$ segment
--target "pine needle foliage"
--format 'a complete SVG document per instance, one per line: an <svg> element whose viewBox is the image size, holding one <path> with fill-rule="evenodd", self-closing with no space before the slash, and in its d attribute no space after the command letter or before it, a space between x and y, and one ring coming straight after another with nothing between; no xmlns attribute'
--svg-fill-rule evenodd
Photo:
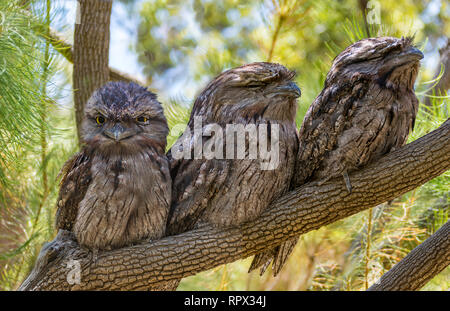
<svg viewBox="0 0 450 311"><path fill-rule="evenodd" d="M30 270L43 242L50 240L54 235L53 219L56 194L58 187L57 175L63 163L69 156L68 150L74 151L71 147L67 148L64 139L64 131L56 129L66 122L73 128L73 121L67 122L67 117L70 113L61 113L59 107L55 105L59 92L58 88L52 81L55 72L60 69L60 59L43 38L53 17L50 0L42 1L0 1L0 61L2 65L0 75L0 289L15 289Z"/></svg>

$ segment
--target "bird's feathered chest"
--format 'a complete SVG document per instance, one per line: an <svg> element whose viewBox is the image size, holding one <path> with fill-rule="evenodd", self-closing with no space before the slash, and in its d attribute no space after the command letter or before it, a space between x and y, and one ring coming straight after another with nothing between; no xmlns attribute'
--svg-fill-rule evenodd
<svg viewBox="0 0 450 311"><path fill-rule="evenodd" d="M297 132L294 125L282 123L268 122L258 124L257 131L258 137L255 142L250 139L246 135L245 146L245 159L233 158L235 159L214 160L217 166L222 166L226 171L222 176L224 179L223 186L216 189L218 195L214 196L212 202L208 202L212 208L208 211L220 210L222 214L228 209L235 205L248 206L244 209L248 212L252 210L255 205L263 204L267 205L276 197L288 190L290 180L292 176L295 159L295 155L298 149L298 143ZM252 142L254 143L258 150L256 158L250 158ZM224 204L222 199L225 195L231 201ZM240 147L237 139L234 142L236 150ZM277 127L277 131L273 131L273 127ZM243 198L252 199L248 201ZM265 151L271 151L265 154ZM267 134L267 138L263 137Z"/></svg>
<svg viewBox="0 0 450 311"><path fill-rule="evenodd" d="M161 174L155 174L151 167L156 165L152 164L149 155L141 155L135 158L129 157L112 157L107 159L100 156L94 157L91 169L91 173L93 177L86 196L105 196L111 209L118 208L123 201L132 196L134 201L145 202L146 195L153 190L154 186L162 176L157 176Z"/></svg>
<svg viewBox="0 0 450 311"><path fill-rule="evenodd" d="M89 186L83 199L79 204L74 230L78 240L81 244L94 248L102 249L110 247L114 248L130 244L144 238L160 238L163 234L171 197L171 185L167 159L152 152L143 152L132 156L110 156L106 158L99 155L93 156L90 170L91 178Z"/></svg>
<svg viewBox="0 0 450 311"><path fill-rule="evenodd" d="M234 139L225 141L222 159L212 158L171 160L171 171L174 183L172 209L175 214L171 219L172 233L180 232L192 227L194 223L207 222L222 226L241 223L256 217L277 197L288 191L293 174L298 145L297 131L294 122L277 123L266 120L258 120L254 123L245 120L235 119L236 124L246 125L253 124L256 128L256 139L252 139L245 133L241 145L237 136L244 134L241 132L236 136L224 134L224 137L230 137ZM265 158L259 152L260 148L272 151L270 157ZM235 152L233 157L227 158L227 148L232 144ZM254 143L257 151L256 157L250 157L252 143ZM237 158L237 151L240 147L244 150L245 158ZM204 147L214 137L205 137L202 142ZM271 162L276 165L264 169L262 164ZM263 147L259 145L263 143L262 134L267 134ZM192 144L186 147L193 150ZM278 131L272 131L276 127Z"/></svg>

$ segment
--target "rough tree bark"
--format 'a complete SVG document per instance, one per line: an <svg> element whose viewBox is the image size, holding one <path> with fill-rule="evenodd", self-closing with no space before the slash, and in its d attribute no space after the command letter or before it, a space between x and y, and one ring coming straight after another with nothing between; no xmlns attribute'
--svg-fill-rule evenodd
<svg viewBox="0 0 450 311"><path fill-rule="evenodd" d="M253 255L265 249L270 249L288 239L308 232L395 198L438 176L450 168L450 118L438 129L415 141L389 154L378 161L350 175L354 191L349 194L341 178L331 180L321 185L317 182L309 183L287 194L272 204L257 220L244 224L237 228L219 229L207 226L175 236L167 237L163 239L99 254L95 261L91 260L92 256L77 246L68 232L60 231L54 241L44 246L32 272L19 289L24 290L129 290L146 289L149 284L157 284L162 281L183 278L214 267ZM67 278L69 271L66 264L71 260L76 260L80 265L80 284L68 284Z"/></svg>
<svg viewBox="0 0 450 311"><path fill-rule="evenodd" d="M421 288L436 275L446 268L450 263L450 221L449 221L424 242L418 246L390 270L386 273L373 285L367 290L371 291L394 291L417 290Z"/></svg>
<svg viewBox="0 0 450 311"><path fill-rule="evenodd" d="M109 58L110 20L112 5L112 0L79 0L80 18L75 25L73 55L73 82L75 113L79 143L81 140L80 127L83 115L84 105L94 90L106 83L109 79L109 68L108 64Z"/></svg>

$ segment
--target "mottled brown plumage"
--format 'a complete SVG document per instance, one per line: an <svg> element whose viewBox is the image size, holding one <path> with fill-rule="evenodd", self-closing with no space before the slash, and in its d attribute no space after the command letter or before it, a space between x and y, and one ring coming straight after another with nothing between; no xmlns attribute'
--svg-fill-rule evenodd
<svg viewBox="0 0 450 311"><path fill-rule="evenodd" d="M80 245L94 251L112 249L130 245L142 240L161 238L164 234L171 197L171 181L168 161L165 155L166 138L168 131L167 123L162 108L155 95L144 88L132 83L113 82L107 84L95 92L86 104L82 129L84 148L66 163L62 171L62 179L57 207L56 228L73 231Z"/></svg>
<svg viewBox="0 0 450 311"><path fill-rule="evenodd" d="M298 187L307 182L318 180L324 181L342 175L347 188L351 192L351 182L346 173L360 168L376 160L392 150L405 144L409 133L413 128L418 106L418 101L414 92L414 83L418 73L422 53L412 45L412 38L403 38L381 37L361 40L351 45L336 57L328 74L323 89L307 111L299 133L300 144L293 184L293 188ZM278 272L283 265L298 240L298 238L286 242L284 255L275 251ZM259 265L263 264L265 260L260 260Z"/></svg>
<svg viewBox="0 0 450 311"><path fill-rule="evenodd" d="M173 158L174 148L181 148L181 137L169 153L173 183L173 198L168 225L168 234L177 234L199 226L203 223L207 223L222 227L239 225L243 222L254 219L276 198L288 191L294 168L294 163L298 145L295 117L297 105L296 98L300 96L300 90L292 80L295 74L281 65L270 63L253 63L226 71L217 77L203 90L194 103L187 131L194 132L194 117L200 117L204 128L210 124L217 124L225 130L227 124L262 124L269 130L275 124L279 125L279 164L274 170L261 170L261 158L248 159L249 142L246 136L245 149L247 155L245 159L207 159L205 157L193 160L194 146L192 142L187 146L190 159L177 159ZM212 140L214 136L204 136L202 142L204 147ZM228 139L225 144L229 144Z"/></svg>

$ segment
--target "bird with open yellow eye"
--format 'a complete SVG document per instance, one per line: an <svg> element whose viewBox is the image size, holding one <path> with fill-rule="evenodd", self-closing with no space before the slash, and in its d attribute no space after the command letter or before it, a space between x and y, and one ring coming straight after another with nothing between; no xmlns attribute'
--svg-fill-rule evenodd
<svg viewBox="0 0 450 311"><path fill-rule="evenodd" d="M105 122L105 118L102 116L97 116L96 119L97 124L101 125L102 124Z"/></svg>

